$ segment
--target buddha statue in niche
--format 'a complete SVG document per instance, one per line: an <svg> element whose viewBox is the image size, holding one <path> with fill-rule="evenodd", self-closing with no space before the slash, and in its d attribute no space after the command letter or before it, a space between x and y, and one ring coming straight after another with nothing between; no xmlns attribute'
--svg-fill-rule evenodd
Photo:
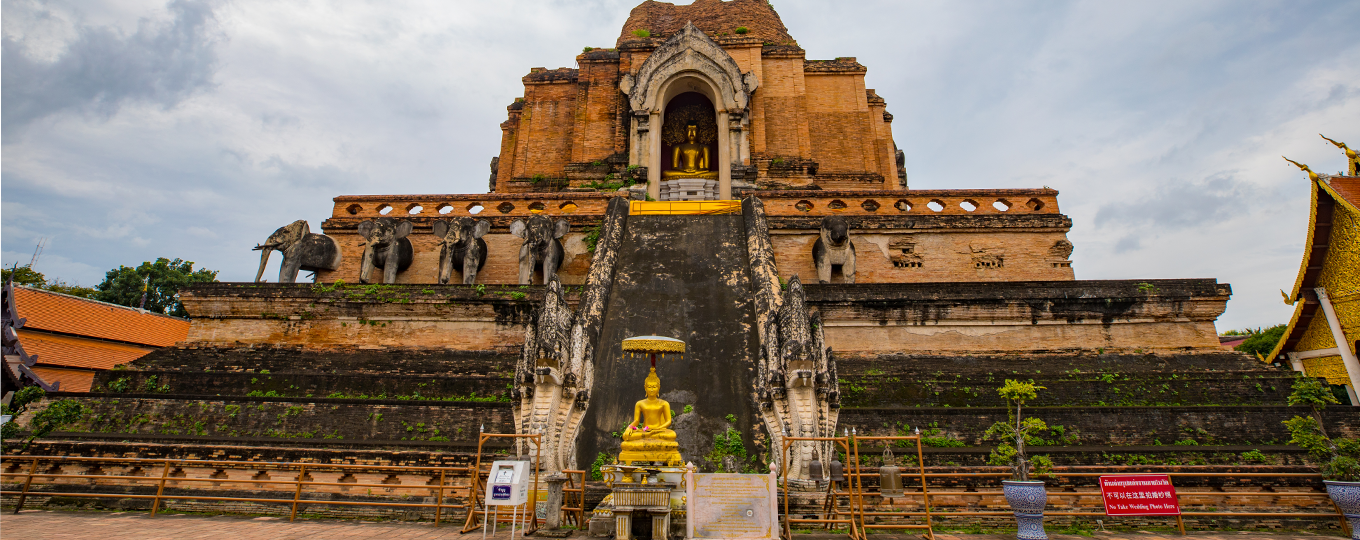
<svg viewBox="0 0 1360 540"><path fill-rule="evenodd" d="M669 428L672 424L671 408L668 402L659 398L660 381L653 366L646 378L644 386L646 398L635 403L633 422L626 427L622 435L623 441L618 461L629 465L639 462L662 462L668 465L680 465L682 461L676 440L676 433Z"/></svg>
<svg viewBox="0 0 1360 540"><path fill-rule="evenodd" d="M689 123L686 127L686 134L687 142L674 146L671 169L662 171L662 179L672 179L695 178L711 180L717 180L718 172L710 170L711 164L709 147L697 143L697 125Z"/></svg>

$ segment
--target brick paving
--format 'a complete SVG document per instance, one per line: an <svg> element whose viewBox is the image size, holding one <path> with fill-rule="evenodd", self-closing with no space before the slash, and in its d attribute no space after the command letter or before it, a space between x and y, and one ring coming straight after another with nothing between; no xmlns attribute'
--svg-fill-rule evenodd
<svg viewBox="0 0 1360 540"><path fill-rule="evenodd" d="M445 524L435 528L432 523L377 522L339 520L299 520L292 523L276 517L212 516L161 514L154 518L143 512L90 512L26 510L16 515L7 511L0 515L0 532L6 540L58 540L81 539L118 540L182 540L228 538L232 540L350 539L425 540L445 539L478 540L483 537L480 530L467 534L460 534L460 524ZM1342 538L1334 533L1320 534L1304 532L1263 533L1259 532L1191 532L1188 536L1195 540L1317 540L1325 538ZM1136 531L1095 534L1095 540L1177 540L1186 538L1172 533ZM937 540L1014 540L1014 535L994 534L952 534L940 532L936 534ZM795 540L842 540L845 536L822 534L797 534ZM918 536L875 534L873 540L917 540ZM1087 536L1049 534L1051 540L1092 540ZM496 540L509 540L509 532L502 528L495 535ZM584 539L585 535L578 531L572 538Z"/></svg>

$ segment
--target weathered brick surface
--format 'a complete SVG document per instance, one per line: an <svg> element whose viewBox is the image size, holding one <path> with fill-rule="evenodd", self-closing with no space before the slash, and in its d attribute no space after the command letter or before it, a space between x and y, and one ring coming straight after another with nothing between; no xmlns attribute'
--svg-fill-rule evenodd
<svg viewBox="0 0 1360 540"><path fill-rule="evenodd" d="M831 190L759 192L770 219L777 259L783 278L816 276L811 254L822 215L844 216L853 229L859 252L857 283L980 281L1067 280L1075 278L1066 247L1071 220L1059 212L1056 190L994 190L836 191ZM377 211L385 206L416 224L411 237L416 254L411 268L397 275L399 283L436 283L439 249L430 227L439 216L472 216L492 222L492 232L485 237L489 250L486 264L478 276L478 284L518 284L518 251L522 241L507 232L511 221L532 215L533 208L542 208L547 216L569 220L572 230L564 239L565 260L558 274L566 285L583 285L592 257L584 241L588 231L599 224L610 194L561 193L555 194L424 195L375 197L337 196L333 216L321 228L340 242L345 255L338 271L318 273L317 281L357 283L363 239L356 233L360 221L382 215ZM1003 267L978 267L977 259L990 255L1002 258ZM942 203L938 212L926 205L932 201ZM483 210L473 215L467 207L482 205ZM1006 211L992 205L1003 201ZM436 213L447 205L449 214ZM975 205L972 211L965 209L964 203ZM405 213L418 206L418 214Z"/></svg>
<svg viewBox="0 0 1360 540"><path fill-rule="evenodd" d="M1285 444L1291 437L1281 422L1310 412L1308 407L1270 406L1052 407L1024 407L1024 414L1044 420L1049 426L1063 425L1067 435L1075 439L1074 445L1172 445L1177 441L1194 440L1196 444ZM847 407L840 410L841 427L854 427L862 434L891 435L902 426L925 429L935 426L942 430L942 435L961 440L970 445L985 445L982 435L992 423L1008 419L1005 407L939 407L861 408ZM1360 412L1349 406L1330 406L1323 415L1328 433L1334 436L1352 437L1360 435Z"/></svg>
<svg viewBox="0 0 1360 540"><path fill-rule="evenodd" d="M246 395L252 393L266 393L284 396L378 395L410 397L417 396L442 399L475 396L480 398L507 395L512 377L415 376L387 374L377 377L370 374L350 373L319 373L308 371L272 371L268 374L253 372L224 373L151 370L114 372L100 377L104 381L93 391L100 392L110 391L109 384L114 382L139 391L150 388L160 392L179 395Z"/></svg>
<svg viewBox="0 0 1360 540"><path fill-rule="evenodd" d="M345 286L327 291L304 284L241 284L219 283L196 286L181 292L181 297L194 322L187 341L193 343L299 345L315 348L347 346L396 347L445 347L469 350L516 350L542 287L488 287L480 294L474 286L402 285Z"/></svg>
<svg viewBox="0 0 1360 540"><path fill-rule="evenodd" d="M525 95L508 108L508 120L504 123L496 192L551 191L585 184L584 179L573 177L572 168L626 154L631 117L617 85L623 74L635 74L649 54L691 21L725 50L743 73L751 73L760 84L751 96L747 141L750 158L735 165L755 167L756 184L766 187L810 186L857 189L897 188L895 153L883 98L873 95L872 103L864 83L866 68L849 57L830 60L805 60L804 52L787 32L771 5L758 0L704 1L682 6L648 1L634 8L613 50L587 51L576 57L579 68L534 68L523 79ZM523 181L538 175L552 181L530 184ZM649 30L650 37L634 36L636 30ZM750 32L737 35L737 27L744 27ZM797 164L789 171L781 165Z"/></svg>
<svg viewBox="0 0 1360 540"><path fill-rule="evenodd" d="M994 352L1088 350L1120 352L1220 350L1213 321L1223 312L1232 288L1211 280L1071 281L988 283L806 285L809 304L821 310L828 345L839 352L920 352L934 354L983 354Z"/></svg>
<svg viewBox="0 0 1360 540"><path fill-rule="evenodd" d="M842 403L847 406L884 407L942 406L957 407L998 407L1006 404L995 391L1005 379L1033 380L1045 388L1030 405L1045 406L1168 405L1206 405L1285 404L1295 376L1285 368L1273 368L1241 353L1217 352L1192 354L1134 355L1090 353L989 356L970 355L952 356L905 354L864 355L838 354L836 358L842 393Z"/></svg>
<svg viewBox="0 0 1360 540"><path fill-rule="evenodd" d="M377 347L362 345L343 347L310 347L303 345L284 346L275 344L255 345L231 344L217 347L199 344L190 344L160 349L131 363L129 367L137 370L228 373L245 373L262 371L336 373L342 370L348 373L375 376L410 376L443 375L502 377L513 373L518 351L505 352L437 347L433 348L405 347ZM120 376L116 371L101 376L99 384L106 384L110 377Z"/></svg>
<svg viewBox="0 0 1360 540"><path fill-rule="evenodd" d="M508 402L472 402L363 399L222 397L187 399L182 396L130 397L114 394L62 394L52 398L74 399L86 405L87 412L80 422L63 427L64 433L114 436L139 435L150 437L189 437L206 442L212 439L221 443L268 439L312 446L343 445L351 441L363 441L398 447L407 441L452 442L475 445L478 431L484 423L492 433L513 432L513 416ZM45 402L34 406L35 413L45 407Z"/></svg>

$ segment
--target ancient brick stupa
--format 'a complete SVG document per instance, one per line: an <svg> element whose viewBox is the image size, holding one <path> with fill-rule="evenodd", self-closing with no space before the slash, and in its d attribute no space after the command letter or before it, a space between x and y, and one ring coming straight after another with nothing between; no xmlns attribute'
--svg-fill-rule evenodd
<svg viewBox="0 0 1360 540"><path fill-rule="evenodd" d="M908 190L883 100L865 86L866 68L850 57L810 61L765 0L698 0L686 7L648 1L634 9L614 45L578 55L579 69L531 69L510 109L488 194L339 195L319 234L291 224L261 248L283 252L282 283L225 283L196 286L181 293L194 322L186 343L140 358L131 370L99 375L90 418L45 445L73 453L247 455L256 458L445 463L467 459L479 432L543 434L545 471L587 467L616 457L649 367L624 358L623 339L649 335L672 336L689 344L683 360L656 364L680 454L706 471L736 460L732 443L717 449L714 436L739 433L746 469L770 460L805 478L812 455L833 456L830 446L800 445L782 455L783 438L939 426L937 436L978 446L988 424L1007 415L994 389L1004 377L1032 378L1049 389L1036 400L1050 424L1068 426L1061 445L1136 446L1122 453L1160 455L1155 443L1197 436L1200 447L1288 439L1279 421L1293 414L1285 404L1289 375L1219 346L1214 325L1232 291L1213 279L1076 281L1067 234L1072 225L1052 189ZM151 376L170 393L129 398L108 394L111 380L138 389ZM927 453L929 463L981 464L983 452ZM288 284L300 268L316 269L315 284ZM203 423L196 429L173 425L186 412ZM1088 459L1078 452L1053 455L1060 465ZM1108 405L1147 405L1135 414ZM164 421L131 422L143 413Z"/></svg>

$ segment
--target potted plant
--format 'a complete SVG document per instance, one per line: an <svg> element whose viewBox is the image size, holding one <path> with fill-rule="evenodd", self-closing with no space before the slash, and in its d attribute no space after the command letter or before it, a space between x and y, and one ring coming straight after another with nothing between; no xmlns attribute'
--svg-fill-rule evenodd
<svg viewBox="0 0 1360 540"><path fill-rule="evenodd" d="M1025 444L1030 437L1048 429L1042 420L1035 418L1024 418L1021 413L1024 403L1037 397L1037 391L1045 388L1032 383L1007 380L998 392L1007 402L1008 421L995 423L987 429L983 438L999 441L989 456L989 465L1010 465L1015 473L1012 480L1003 481L1003 492L1014 513L1017 523L1017 538L1024 540L1047 540L1043 525L1043 513L1047 498L1043 480L1031 480L1031 477L1049 476L1053 464L1047 456L1035 456L1031 459L1027 459Z"/></svg>
<svg viewBox="0 0 1360 540"><path fill-rule="evenodd" d="M1289 405L1309 405L1311 414L1307 417L1297 416L1283 422L1291 435L1290 442L1307 450L1313 457L1321 462L1321 471L1329 497L1341 510L1351 524L1351 539L1360 540L1360 460L1360 439L1340 439L1335 441L1328 436L1322 423L1321 408L1339 402L1329 389L1319 378L1301 377L1294 382L1288 401Z"/></svg>

